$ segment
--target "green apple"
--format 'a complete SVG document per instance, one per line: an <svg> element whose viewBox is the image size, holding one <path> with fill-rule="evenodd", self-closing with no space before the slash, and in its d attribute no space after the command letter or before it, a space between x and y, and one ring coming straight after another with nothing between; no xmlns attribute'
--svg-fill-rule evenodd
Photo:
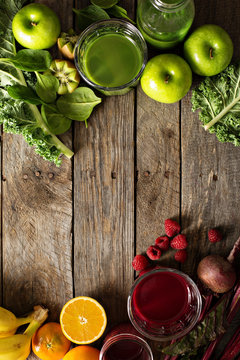
<svg viewBox="0 0 240 360"><path fill-rule="evenodd" d="M55 44L60 33L60 22L58 17L55 12L45 5L37 3L33 3L26 6L19 10L13 19L12 26L13 34L16 40L24 47L32 49L46 49L51 47Z"/></svg>
<svg viewBox="0 0 240 360"><path fill-rule="evenodd" d="M178 101L184 97L190 89L192 82L192 72L189 66L185 60L179 56L174 54L162 54L152 58L146 65L141 78L141 86L144 92L150 97L157 101L165 103L173 103Z"/></svg>
<svg viewBox="0 0 240 360"><path fill-rule="evenodd" d="M193 72L199 75L204 76L212 76L217 74L224 70L229 64L231 60L233 53L233 44L231 38L225 30L219 26L211 24L206 24L196 29L187 39L184 44L184 54L185 58L191 66Z"/></svg>

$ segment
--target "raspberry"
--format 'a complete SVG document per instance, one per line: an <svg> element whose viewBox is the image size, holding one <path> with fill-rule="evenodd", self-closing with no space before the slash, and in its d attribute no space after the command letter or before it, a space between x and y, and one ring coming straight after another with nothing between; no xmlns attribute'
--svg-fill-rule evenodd
<svg viewBox="0 0 240 360"><path fill-rule="evenodd" d="M147 256L152 260L157 260L159 259L161 255L161 251L159 247L153 245L151 246L147 249Z"/></svg>
<svg viewBox="0 0 240 360"><path fill-rule="evenodd" d="M222 235L219 230L215 229L210 229L208 232L208 237L209 241L213 243L218 242L222 239Z"/></svg>
<svg viewBox="0 0 240 360"><path fill-rule="evenodd" d="M162 237L158 237L155 241L155 245L161 249L161 250L165 250L165 251L169 249L169 238L166 236L160 236Z"/></svg>
<svg viewBox="0 0 240 360"><path fill-rule="evenodd" d="M149 266L149 263L146 257L142 255L136 255L133 260L132 263L132 267L133 265L134 270L139 271L141 271L145 269Z"/></svg>
<svg viewBox="0 0 240 360"><path fill-rule="evenodd" d="M186 236L182 234L180 234L175 237L174 238L171 242L170 244L172 248L179 250L185 249L186 248L188 244L187 243Z"/></svg>
<svg viewBox="0 0 240 360"><path fill-rule="evenodd" d="M165 232L168 237L172 237L178 234L179 234L181 229L179 224L175 221L171 219L166 219L165 222Z"/></svg>
<svg viewBox="0 0 240 360"><path fill-rule="evenodd" d="M183 263L186 261L187 257L187 251L185 250L179 250L175 253L175 257L174 255L176 261Z"/></svg>

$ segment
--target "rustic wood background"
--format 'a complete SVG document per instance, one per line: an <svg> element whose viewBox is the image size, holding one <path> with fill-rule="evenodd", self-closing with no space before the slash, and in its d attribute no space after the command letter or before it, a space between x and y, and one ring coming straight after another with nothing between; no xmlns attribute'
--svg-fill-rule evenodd
<svg viewBox="0 0 240 360"><path fill-rule="evenodd" d="M221 144L211 135L203 129L197 115L192 113L190 100L191 92L179 103L170 105L160 104L148 98L139 87L124 96L107 98L94 110L87 129L80 123L75 122L72 130L62 138L76 153L72 162L65 159L60 169L39 158L20 136L2 135L1 169L2 173L1 198L1 297L3 305L20 315L30 310L34 304L44 304L51 310L49 319L57 321L61 309L65 302L74 296L87 295L98 299L106 309L109 327L127 318L126 298L135 276L131 264L134 255L142 252L153 243L156 237L164 233L164 220L169 217L179 220L189 240L188 259L181 269L194 277L197 264L202 257L210 253L227 254L239 234L240 172L240 149L230 144ZM223 26L229 33L235 45L234 58L239 59L240 9L239 0L195 0L196 14L193 28L205 23L212 23ZM80 8L89 4L89 0L44 0L39 2L49 5L60 16L63 31L74 25L72 7ZM207 229L220 226L225 235L222 243L210 244L207 239ZM128 10L131 17L135 15L136 1L126 0L119 3ZM163 264L178 267L170 250L162 259ZM194 76L193 88L201 79ZM154 359L158 360L160 356L156 354Z"/></svg>

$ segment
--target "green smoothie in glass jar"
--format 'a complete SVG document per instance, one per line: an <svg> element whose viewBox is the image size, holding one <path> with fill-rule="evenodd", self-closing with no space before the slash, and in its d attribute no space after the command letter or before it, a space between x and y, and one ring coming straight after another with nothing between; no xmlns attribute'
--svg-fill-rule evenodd
<svg viewBox="0 0 240 360"><path fill-rule="evenodd" d="M137 24L139 29L147 42L156 47L161 49L165 49L173 47L183 40L192 25L195 13L194 0L138 0L137 17Z"/></svg>

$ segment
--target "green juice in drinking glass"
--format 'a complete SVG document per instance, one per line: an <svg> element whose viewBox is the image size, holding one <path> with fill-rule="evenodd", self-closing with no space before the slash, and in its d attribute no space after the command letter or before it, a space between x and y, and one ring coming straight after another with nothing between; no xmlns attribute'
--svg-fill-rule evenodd
<svg viewBox="0 0 240 360"><path fill-rule="evenodd" d="M75 52L75 63L82 77L88 84L108 95L114 95L123 94L129 91L132 87L136 85L145 66L147 59L147 50L145 42L139 31L131 24L125 21L112 19L99 22L92 25L82 33L78 41Z"/></svg>

